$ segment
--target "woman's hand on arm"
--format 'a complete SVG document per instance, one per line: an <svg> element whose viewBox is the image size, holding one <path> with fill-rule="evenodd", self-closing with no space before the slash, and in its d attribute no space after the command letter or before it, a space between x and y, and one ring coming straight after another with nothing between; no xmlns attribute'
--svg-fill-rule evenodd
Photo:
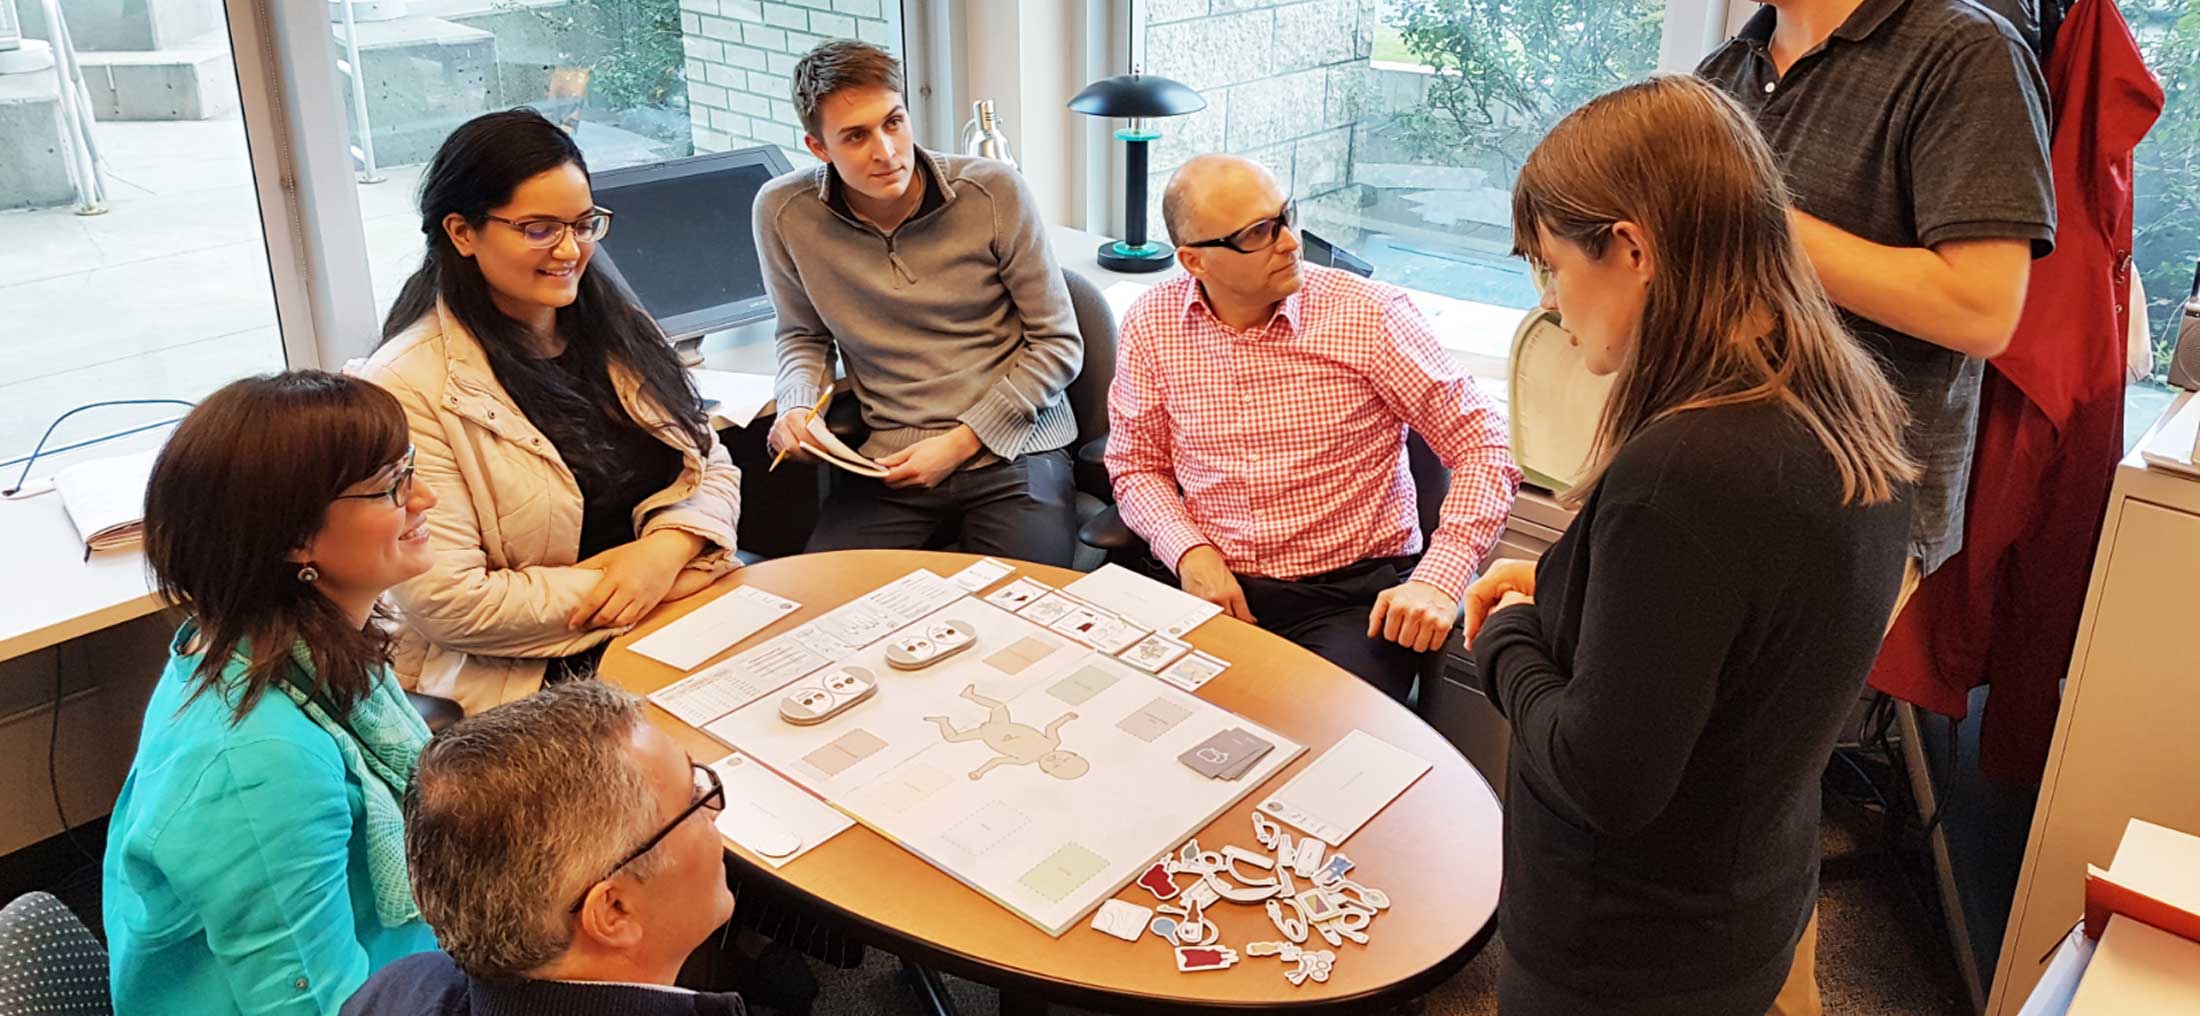
<svg viewBox="0 0 2200 1016"><path fill-rule="evenodd" d="M1496 563L1468 586L1464 596L1464 637L1470 644L1492 612L1519 602L1532 602L1535 589L1535 562L1522 560L1504 560Z"/></svg>
<svg viewBox="0 0 2200 1016"><path fill-rule="evenodd" d="M671 593L687 564L706 546L702 537L680 530L662 529L579 562L576 567L599 571L601 576L582 603L571 613L568 623L573 630L629 626L641 620Z"/></svg>

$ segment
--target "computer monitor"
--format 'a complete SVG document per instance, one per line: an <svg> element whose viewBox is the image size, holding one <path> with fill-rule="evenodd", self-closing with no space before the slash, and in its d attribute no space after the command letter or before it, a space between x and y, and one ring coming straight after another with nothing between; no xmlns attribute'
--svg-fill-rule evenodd
<svg viewBox="0 0 2200 1016"><path fill-rule="evenodd" d="M1365 277L1373 277L1374 266L1350 251L1339 247L1310 231L1301 230L1302 258L1309 263L1344 269Z"/></svg>
<svg viewBox="0 0 2200 1016"><path fill-rule="evenodd" d="M767 181L792 169L780 148L766 145L593 173L595 202L615 213L614 226L597 250L594 267L607 272L639 300L672 342L771 317L774 310L765 291L751 225L754 196Z"/></svg>

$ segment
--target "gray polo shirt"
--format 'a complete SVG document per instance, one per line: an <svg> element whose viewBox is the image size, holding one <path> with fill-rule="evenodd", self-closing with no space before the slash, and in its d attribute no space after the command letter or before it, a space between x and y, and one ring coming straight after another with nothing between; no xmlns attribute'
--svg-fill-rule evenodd
<svg viewBox="0 0 2200 1016"><path fill-rule="evenodd" d="M2036 258L2051 250L2055 218L2048 150L2047 87L2032 54L2006 20L1965 0L1865 0L1825 43L1796 60L1784 77L1776 72L1768 49L1778 12L1767 5L1696 71L1728 92L1754 117L1783 166L1796 207L1843 230L1885 246L1926 248L1951 240L1998 238L2030 239ZM1971 470L1983 362L1843 311L1844 324L1886 364L1912 415L1905 441L1926 472L1916 492L1910 551L1930 571L1961 549L1965 491Z"/></svg>

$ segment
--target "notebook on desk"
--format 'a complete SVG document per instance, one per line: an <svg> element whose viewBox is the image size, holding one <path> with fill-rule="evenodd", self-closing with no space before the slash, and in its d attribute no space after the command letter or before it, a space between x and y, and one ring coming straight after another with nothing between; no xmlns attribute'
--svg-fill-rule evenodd
<svg viewBox="0 0 2200 1016"><path fill-rule="evenodd" d="M145 494L158 449L130 455L95 459L68 466L55 474L54 487L68 517L85 544L87 558L91 552L133 547L141 543Z"/></svg>

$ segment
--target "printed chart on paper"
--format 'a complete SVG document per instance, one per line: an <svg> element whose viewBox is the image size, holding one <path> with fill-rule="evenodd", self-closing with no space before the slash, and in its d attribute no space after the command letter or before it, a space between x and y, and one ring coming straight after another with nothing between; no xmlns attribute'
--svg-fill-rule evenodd
<svg viewBox="0 0 2200 1016"><path fill-rule="evenodd" d="M705 730L819 794L870 827L1052 935L1060 935L1169 851L1297 757L1301 746L1093 649L971 596L963 596L818 670L705 725ZM852 667L877 684L876 694L814 726L791 725L778 712L784 696ZM1179 763L1178 756L1231 727L1250 731L1276 746L1237 780L1212 779ZM916 671L897 670L887 663L888 648L952 620L978 636L969 648Z"/></svg>

